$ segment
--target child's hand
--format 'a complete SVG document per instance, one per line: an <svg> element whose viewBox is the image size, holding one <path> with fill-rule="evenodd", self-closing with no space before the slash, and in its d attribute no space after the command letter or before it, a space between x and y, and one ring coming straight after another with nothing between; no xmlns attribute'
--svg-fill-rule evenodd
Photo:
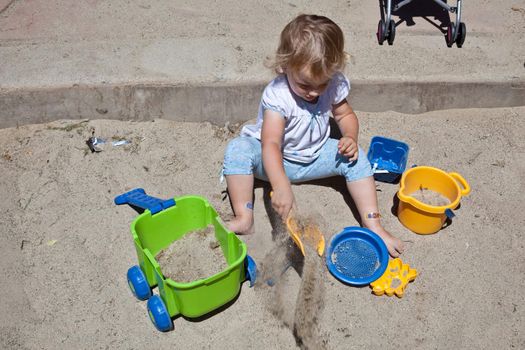
<svg viewBox="0 0 525 350"><path fill-rule="evenodd" d="M338 147L338 153L346 157L351 161L357 160L358 156L358 146L354 139L348 136L344 136L339 140Z"/></svg>
<svg viewBox="0 0 525 350"><path fill-rule="evenodd" d="M295 199L291 187L286 188L288 189L282 188L284 189L274 189L271 195L271 201L273 209L279 214L284 221L287 217L295 202Z"/></svg>

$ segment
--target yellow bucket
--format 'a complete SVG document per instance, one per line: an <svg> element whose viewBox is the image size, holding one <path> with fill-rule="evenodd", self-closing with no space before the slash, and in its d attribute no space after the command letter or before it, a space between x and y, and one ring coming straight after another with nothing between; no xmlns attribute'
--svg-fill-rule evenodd
<svg viewBox="0 0 525 350"><path fill-rule="evenodd" d="M460 174L454 172L448 173L437 168L426 166L417 166L404 172L401 178L400 184L400 188L397 194L399 199L398 214L398 218L403 225L412 231L419 234L430 234L438 232L443 226L447 217L454 217L452 210L458 207L461 197L470 194L470 186ZM423 188L436 192L447 198L451 203L443 206L435 206L424 203L418 200L411 195Z"/></svg>

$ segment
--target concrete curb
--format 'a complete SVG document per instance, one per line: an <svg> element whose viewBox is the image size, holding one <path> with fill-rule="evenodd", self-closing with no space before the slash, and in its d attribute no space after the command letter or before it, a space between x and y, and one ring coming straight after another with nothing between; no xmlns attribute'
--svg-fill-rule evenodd
<svg viewBox="0 0 525 350"><path fill-rule="evenodd" d="M28 89L0 90L0 128L13 127L19 125L47 122L60 119L106 119L129 120L148 120L160 118L178 121L209 122L216 124L249 120L256 117L259 100L265 83L256 82L251 84L231 85L169 85L147 84L111 85L76 85L67 87ZM385 82L353 81L350 99L354 110L371 112L392 111L413 114L434 110L462 108L487 108L525 106L525 80L499 82Z"/></svg>

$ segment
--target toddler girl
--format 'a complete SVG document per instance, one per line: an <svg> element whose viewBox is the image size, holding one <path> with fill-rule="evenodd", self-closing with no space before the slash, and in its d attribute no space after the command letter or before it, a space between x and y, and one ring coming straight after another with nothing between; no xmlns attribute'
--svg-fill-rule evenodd
<svg viewBox="0 0 525 350"><path fill-rule="evenodd" d="M300 15L290 22L282 32L274 63L274 67L278 75L264 90L261 100L256 124L244 126L239 137L229 142L225 153L223 170L235 216L228 224L229 229L239 234L247 234L253 232L253 193L254 177L270 182L273 191L272 206L284 220L295 204L291 183L329 177L337 175L345 177L347 188L359 212L362 224L379 235L386 244L390 255L396 257L403 252L403 243L382 227L378 210L375 184L371 167L363 151L358 145L358 119L346 99L350 89L350 82L341 72L345 66L344 38L341 29L329 18L313 15ZM341 140L330 139L329 117L334 118L342 134Z"/></svg>

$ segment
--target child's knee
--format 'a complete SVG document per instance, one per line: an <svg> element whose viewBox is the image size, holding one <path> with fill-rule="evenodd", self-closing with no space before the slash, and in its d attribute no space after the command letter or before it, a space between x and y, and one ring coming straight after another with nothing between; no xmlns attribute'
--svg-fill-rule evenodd
<svg viewBox="0 0 525 350"><path fill-rule="evenodd" d="M345 177L347 182L359 180L373 175L373 172L370 163L367 158L363 150L359 147L359 154L357 160L348 164L346 170Z"/></svg>
<svg viewBox="0 0 525 350"><path fill-rule="evenodd" d="M253 169L257 160L258 154L257 146L253 141L259 142L258 140L247 137L238 137L231 140L227 145L224 158L224 175L239 174L249 174L253 173Z"/></svg>

